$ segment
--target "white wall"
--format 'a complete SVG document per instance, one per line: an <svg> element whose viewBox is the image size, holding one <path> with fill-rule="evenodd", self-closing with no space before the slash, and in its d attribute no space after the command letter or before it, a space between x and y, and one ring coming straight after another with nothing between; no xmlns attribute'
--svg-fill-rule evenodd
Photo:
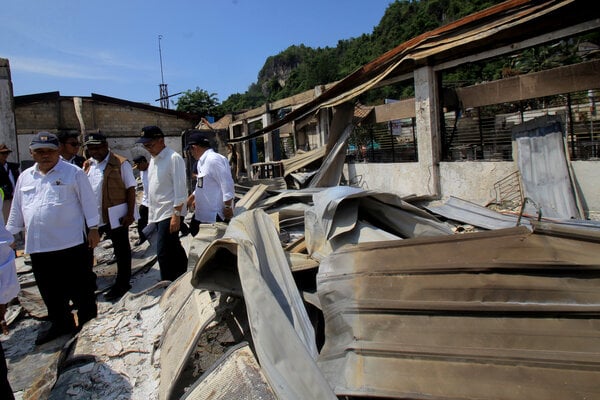
<svg viewBox="0 0 600 400"><path fill-rule="evenodd" d="M578 189L584 209L588 213L587 218L600 221L600 161L571 161L575 178L575 184Z"/></svg>
<svg viewBox="0 0 600 400"><path fill-rule="evenodd" d="M457 197L484 206L495 199L494 184L517 170L515 162L486 162L482 161L472 162L464 162L442 162L439 169L440 175L441 201L445 201L451 196ZM344 177L365 189L387 191L403 196L411 194L420 195L428 195L427 190L431 181L431 171L420 171L417 163L381 164L376 163L356 163L344 165ZM589 219L600 220L600 161L572 161L575 179L580 191L583 205Z"/></svg>
<svg viewBox="0 0 600 400"><path fill-rule="evenodd" d="M415 194L420 195L426 194L428 183L432 182L431 175L431 171L427 171L420 168L418 163L379 164L377 163L355 163L344 165L344 176L353 185L362 187L364 189L384 191L394 193L403 196Z"/></svg>

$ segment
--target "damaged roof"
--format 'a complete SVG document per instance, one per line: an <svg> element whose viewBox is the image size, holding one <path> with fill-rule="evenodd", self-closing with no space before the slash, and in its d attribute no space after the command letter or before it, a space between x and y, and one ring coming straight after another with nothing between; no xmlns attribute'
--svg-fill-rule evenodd
<svg viewBox="0 0 600 400"><path fill-rule="evenodd" d="M403 43L353 72L327 89L319 96L295 109L281 119L249 135L230 140L234 142L245 141L273 131L285 124L311 114L320 108L333 106L350 100L385 80L389 80L412 72L419 67L438 64L455 60L477 53L512 45L522 40L593 21L600 16L600 10L584 0L549 0L545 1L509 0L418 36ZM594 29L592 24L587 29Z"/></svg>

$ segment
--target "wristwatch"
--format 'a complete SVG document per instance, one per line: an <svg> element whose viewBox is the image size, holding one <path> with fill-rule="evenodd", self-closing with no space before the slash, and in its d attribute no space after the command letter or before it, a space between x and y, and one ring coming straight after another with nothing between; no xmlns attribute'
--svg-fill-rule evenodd
<svg viewBox="0 0 600 400"><path fill-rule="evenodd" d="M181 211L176 209L174 209L174 215L177 216L181 216Z"/></svg>

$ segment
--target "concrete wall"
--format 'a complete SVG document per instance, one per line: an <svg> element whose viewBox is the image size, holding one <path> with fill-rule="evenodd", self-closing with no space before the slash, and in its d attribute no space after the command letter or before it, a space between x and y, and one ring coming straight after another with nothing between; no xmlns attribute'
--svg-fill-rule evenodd
<svg viewBox="0 0 600 400"><path fill-rule="evenodd" d="M19 162L18 156L16 136L15 133L15 122L13 106L13 94L10 70L10 66L7 59L0 58L0 143L5 143L13 152L8 156L8 161L13 162Z"/></svg>
<svg viewBox="0 0 600 400"><path fill-rule="evenodd" d="M580 196L580 201L586 213L586 217L591 219L600 221L600 179L599 175L600 169L600 161L572 161L571 163L575 179L575 185Z"/></svg>
<svg viewBox="0 0 600 400"><path fill-rule="evenodd" d="M131 160L138 155L145 155L147 159L151 159L149 153L145 150L141 144L136 144L137 137L113 137L108 139L108 144L112 151ZM19 146L19 155L22 161L27 165L29 161L33 162L29 150L29 145L34 135L32 134L22 134L18 136ZM182 155L181 137L177 136L175 137L166 137L165 141L167 145Z"/></svg>
<svg viewBox="0 0 600 400"><path fill-rule="evenodd" d="M166 142L168 146L181 153L181 134L184 130L193 128L197 122L191 119L179 118L175 115L168 113L162 113L157 107L156 111L132 106L126 104L97 101L92 98L83 98L81 108L82 123L87 133L99 130L107 135L110 147L117 153L130 158L141 153L150 156L143 148L135 143L143 126L150 125L160 126L166 136ZM33 135L42 130L55 133L61 130L81 132L81 124L76 112L75 103L72 97L55 97L36 102L18 105L15 109L15 115L19 148L19 155L22 161L31 160L28 147Z"/></svg>
<svg viewBox="0 0 600 400"><path fill-rule="evenodd" d="M114 104L95 101L86 97L82 103L82 112L83 122L86 130L90 131L99 129L108 135L127 136L136 136L144 125L159 125L167 135L178 135L185 129L193 128L198 121L180 118L167 113L137 108L121 104ZM81 126L76 114L73 100L69 97L61 97L61 99L44 101L18 105L15 110L15 115L17 130L17 134L24 134L46 130L80 130Z"/></svg>
<svg viewBox="0 0 600 400"><path fill-rule="evenodd" d="M440 199L445 200L452 196L458 197L481 205L485 205L495 198L494 193L494 183L503 177L507 176L516 170L514 163L510 162L444 162L440 164L440 183L442 195ZM433 178L431 172L420 168L418 163L397 163L393 164L363 163L346 164L344 173L346 178L366 189L390 191L403 196L407 195L430 196L428 189Z"/></svg>
<svg viewBox="0 0 600 400"><path fill-rule="evenodd" d="M497 198L493 187L497 181L510 175L518 169L514 162L441 162L439 169L440 175L441 201L446 201L451 195L484 206ZM430 173L419 168L419 164L415 163L383 164L370 163L345 164L344 171L344 177L352 183L366 189L388 191L404 196L412 194L420 196L429 195L427 189L432 178ZM600 161L572 161L575 183L578 188L586 219L600 220L600 188L598 174L600 170Z"/></svg>
<svg viewBox="0 0 600 400"><path fill-rule="evenodd" d="M385 191L395 193L401 196L414 195L425 195L430 186L423 183L428 183L432 182L431 171L424 170L418 163L352 163L344 165L344 177L349 181L351 185L362 187L364 189Z"/></svg>

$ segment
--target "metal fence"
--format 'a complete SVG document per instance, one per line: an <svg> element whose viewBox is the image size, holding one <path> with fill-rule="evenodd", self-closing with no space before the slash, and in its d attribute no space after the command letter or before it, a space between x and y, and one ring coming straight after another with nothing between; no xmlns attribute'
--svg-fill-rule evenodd
<svg viewBox="0 0 600 400"><path fill-rule="evenodd" d="M418 161L416 130L415 118L409 118L389 122L357 127L349 138L347 154L347 162L366 162L389 163L413 162Z"/></svg>
<svg viewBox="0 0 600 400"><path fill-rule="evenodd" d="M600 90L589 90L542 98L532 99L516 103L507 103L444 113L442 132L442 161L473 161L477 160L496 161L512 161L512 127L542 115L559 115L563 123L563 129L570 158L574 160L600 160L600 117L597 111L597 103L600 99ZM349 139L347 154L347 162L395 163L404 162L413 162L418 160L415 118L357 127Z"/></svg>

